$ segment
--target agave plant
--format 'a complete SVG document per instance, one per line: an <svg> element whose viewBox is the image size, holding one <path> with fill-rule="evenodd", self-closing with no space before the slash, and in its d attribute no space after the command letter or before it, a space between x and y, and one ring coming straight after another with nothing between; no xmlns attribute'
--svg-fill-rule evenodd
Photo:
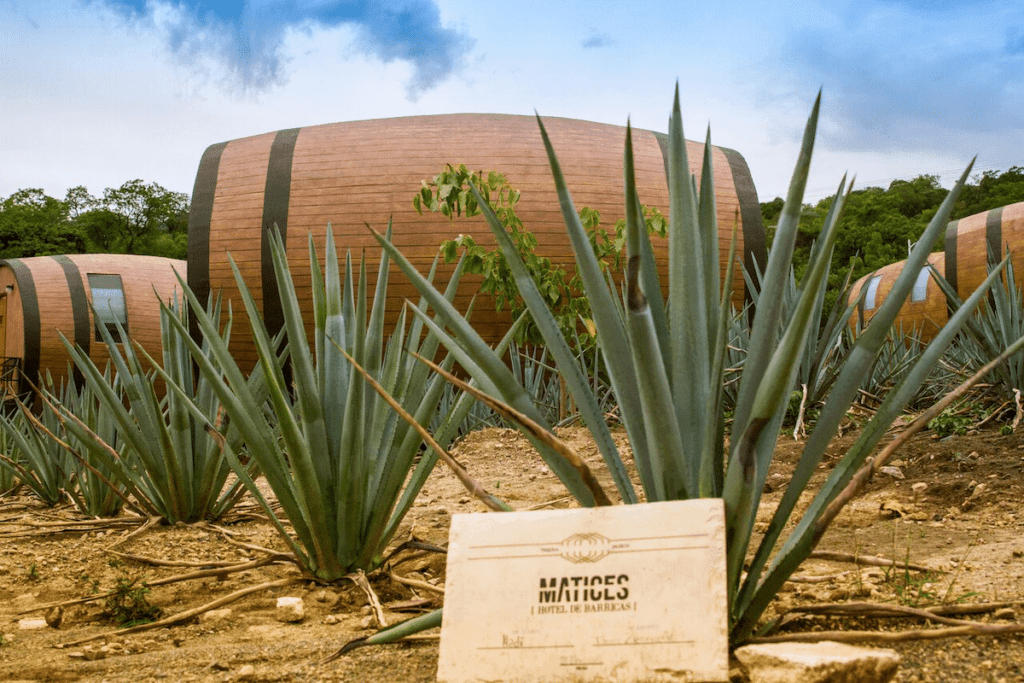
<svg viewBox="0 0 1024 683"><path fill-rule="evenodd" d="M0 431L3 435L4 448L0 455L0 468L10 480L18 480L46 505L53 506L68 500L68 491L73 490L75 466L73 458L59 443L37 428L27 407L19 402L18 410L10 414L0 410Z"/></svg>
<svg viewBox="0 0 1024 683"><path fill-rule="evenodd" d="M91 517L111 517L117 514L127 500L124 486L119 483L115 470L95 458L90 458L87 446L63 427L64 419L51 399L47 403L37 421L27 414L40 432L41 438L50 440L55 450L60 449L66 450L73 456L71 480L69 484L68 494L80 512ZM60 387L56 386L48 372L42 387L44 395L59 397L59 405L65 408L107 444L117 444L116 428L110 414L87 385L69 382ZM112 382L111 370L108 364L104 373L105 381Z"/></svg>
<svg viewBox="0 0 1024 683"><path fill-rule="evenodd" d="M145 514L163 519L168 524L218 519L234 506L245 491L239 481L228 482L231 469L223 452L240 449L239 432L229 426L225 431L227 447L206 430L207 424L218 423L219 400L205 377L195 375L187 348L174 325L187 324L189 306L173 301L170 305L162 304L161 320L163 356L159 364L134 345L117 343L104 327L98 328L109 350L113 372L102 372L84 351L63 340L93 399L84 404L62 402L52 393L45 394L67 430L87 452L92 474L106 472L119 489L131 494L135 505ZM211 312L203 314L215 323L219 317L219 302L210 302ZM168 388L162 397L158 391L157 368ZM217 326L215 337L224 342L231 332L227 325L222 332ZM209 339L199 353L209 353ZM257 374L251 381L258 386L261 380ZM129 336L121 329L121 340Z"/></svg>
<svg viewBox="0 0 1024 683"><path fill-rule="evenodd" d="M14 463L19 461L20 457L15 447L14 441L8 434L6 430L0 429L0 460L7 461ZM9 469L0 464L0 497L16 490L19 484L15 469Z"/></svg>
<svg viewBox="0 0 1024 683"><path fill-rule="evenodd" d="M963 366L972 369L979 368L994 358L1024 334L1024 295L1015 278L1012 260L1006 264L1003 279L991 289L991 295L984 300L975 316L965 327L964 332L958 340L958 347L964 358ZM1004 400L1014 400L1016 392L1024 391L1024 358L1015 355L992 372L997 391ZM956 311L964 304L957 293L943 276L931 267L932 276L938 283L946 297L949 307ZM990 259L989 272L1000 266Z"/></svg>
<svg viewBox="0 0 1024 683"><path fill-rule="evenodd" d="M730 256L726 276L721 279L709 143L699 183L692 178L686 157L677 87L670 127L667 164L670 201L668 294L662 293L634 179L631 133L627 126L625 156L625 194L628 259L622 297L607 281L594 258L546 131L538 118L569 235L594 316L598 340L631 445L643 491L641 496L631 484L588 380L579 369L497 217L477 199L516 276L517 285L609 469L624 503L706 497L725 499L731 642L739 643L751 637L771 599L818 542L834 515L828 506L844 490L896 416L914 393L981 295L977 293L948 324L878 410L802 515L795 519L795 507L883 343L888 328L913 284L913 277L947 220L970 167L948 196L908 260L908 265L873 320L842 360L837 375L784 496L761 541L752 548L754 520L783 417L814 322L819 317L829 258L838 233L836 226L850 188L842 180L792 309L782 307L817 125L820 97L814 106L766 268L737 389L734 419L727 439L723 389L730 311L730 292L719 290L719 282L730 282L734 256ZM377 238L427 299L449 332L443 342L487 392L539 422L543 422L501 361L385 237ZM557 452L527 433L551 468L582 505L595 505L595 496Z"/></svg>
<svg viewBox="0 0 1024 683"><path fill-rule="evenodd" d="M418 424L430 424L447 384L408 354L410 350L432 358L439 346L434 334L423 335L422 322L407 324L404 310L390 339L385 336L384 309L387 291L389 259L382 257L372 303L367 311L366 263L362 261L356 286L350 256L341 270L332 232L328 229L325 266L323 270L310 236L309 251L313 297L313 345L309 341L283 243L278 233L270 235L274 268L279 286L287 351L281 356L239 271L235 275L248 315L265 380L266 394L255 393L218 332L215 322L199 310L197 320L210 352L206 353L190 339L186 321L176 319L177 336L190 346L191 354L245 444L248 453L264 475L294 533L288 529L232 450L227 451L237 474L273 522L299 565L317 580L331 582L357 571L375 569L436 460L437 454L430 450L416 462L423 439L353 371L345 357L346 351L396 398ZM455 437L472 401L459 399L441 419L436 441L444 448ZM453 298L460 271L458 266L447 296ZM185 295L195 305L195 296L186 286Z"/></svg>

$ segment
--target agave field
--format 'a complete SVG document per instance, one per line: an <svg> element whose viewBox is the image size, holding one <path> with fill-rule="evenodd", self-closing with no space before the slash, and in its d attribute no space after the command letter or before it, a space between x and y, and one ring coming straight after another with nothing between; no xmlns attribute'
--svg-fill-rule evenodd
<svg viewBox="0 0 1024 683"><path fill-rule="evenodd" d="M540 121L589 316L577 328L556 317L482 184L469 177L459 196L482 212L516 285L523 315L497 348L488 347L452 302L464 263L441 289L412 266L383 230L379 257L354 263L328 239L322 254L309 242L313 316L305 321L280 239L273 248L285 325L277 335L266 328L240 274L241 302L199 301L182 281L184 301L163 307L163 356L156 359L107 335L112 365L101 369L67 344L83 382L70 388L47 383L0 418L0 591L0 677L27 680L433 680L443 596L448 523L453 513L621 504L713 497L725 500L730 644L807 638L890 644L906 656L899 680L1020 680L1024 675L1024 434L1019 357L1024 345L1024 314L1005 261L993 264L983 288L953 306L949 324L925 347L892 326L900 305L949 216L969 166L911 253L904 272L866 329L849 329L850 308L823 309L832 247L850 184L842 180L804 276L794 278L791 261L817 125L818 103L814 106L764 273L746 273L754 306L737 312L720 272L710 156L698 182L689 174L677 93L670 124L667 172L670 192L668 289L660 290L645 212L633 180L630 133L624 148L625 249L622 273L602 265ZM250 374L241 371L228 349L234 308L246 309L261 362ZM392 263L422 296L404 310L394 330L385 329L383 307ZM513 343L526 323L542 345L521 349ZM279 597L303 598L304 614L281 613ZM368 293L366 271L378 268L375 291Z"/></svg>

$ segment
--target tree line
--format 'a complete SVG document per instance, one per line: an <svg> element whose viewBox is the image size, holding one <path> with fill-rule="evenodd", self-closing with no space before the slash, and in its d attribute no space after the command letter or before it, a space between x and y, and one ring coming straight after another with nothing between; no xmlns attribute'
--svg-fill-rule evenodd
<svg viewBox="0 0 1024 683"><path fill-rule="evenodd" d="M52 197L40 189L21 189L0 201L0 258L19 258L48 255L86 253L120 253L153 255L179 259L186 258L189 198L187 194L168 190L157 183L131 180L116 188L106 188L100 196L92 196L84 185L71 188L63 199Z"/></svg>
<svg viewBox="0 0 1024 683"><path fill-rule="evenodd" d="M905 259L909 251L909 246L917 241L947 194L934 175L921 175L911 180L895 180L887 188L869 187L851 192L839 225L840 229L833 256L829 287L833 291L838 290L851 265L853 281L883 266ZM952 216L954 220L1018 202L1024 201L1024 167L1014 166L1005 171L987 171L973 177L964 188L957 202ZM801 277L807 265L811 249L822 228L832 199L828 198L803 207L794 262L797 278ZM773 235L785 201L781 197L760 204L769 241ZM944 249L944 235L933 245L933 252Z"/></svg>
<svg viewBox="0 0 1024 683"><path fill-rule="evenodd" d="M156 255L180 259L186 258L189 196L137 178L94 197L84 186L72 187L62 199L49 196L41 189L21 189L0 201L0 258L18 258L43 255L82 253L122 253ZM894 180L887 188L871 187L853 191L847 203L834 253L830 288L837 289L852 264L854 280L887 264L905 259L910 244L916 242L946 194L935 175L921 175L909 180ZM961 193L952 218L956 219L1024 200L1024 167L1014 166L1005 171L986 171L972 178ZM798 278L803 274L813 244L821 229L832 198L804 206L793 264ZM781 197L760 204L769 242L773 235L784 202ZM941 238L933 249L943 249Z"/></svg>

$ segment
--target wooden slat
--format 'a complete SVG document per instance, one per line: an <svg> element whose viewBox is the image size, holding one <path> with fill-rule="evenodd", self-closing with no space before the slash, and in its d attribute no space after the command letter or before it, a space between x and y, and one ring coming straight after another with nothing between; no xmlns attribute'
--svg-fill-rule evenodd
<svg viewBox="0 0 1024 683"><path fill-rule="evenodd" d="M327 225L331 224L340 250L350 250L356 260L365 249L374 265L380 252L366 228L367 223L382 231L391 218L396 245L425 272L443 240L468 232L483 246L495 244L482 218L450 220L437 214L417 215L411 203L423 180L434 177L447 163L464 164L472 170L503 172L522 197L516 209L526 228L538 237L538 250L557 263L572 265L573 259L539 131L534 117L467 114L361 121L306 127L299 131L293 155L287 219L289 261L297 290L306 296L310 288L306 236L311 233L322 255ZM221 157L209 237L211 289L221 288L233 302L237 319L244 318L225 252L231 252L257 301L261 302L261 222L267 162L274 133L228 142ZM544 120L578 209L586 205L601 212L602 224L609 229L623 215L622 163L625 128L568 119L553 118ZM664 160L658 138L650 131L634 131L634 150L640 200L669 214ZM713 150L721 250L726 254L739 203L729 163L722 150ZM495 314L491 302L479 300L473 318L486 339L497 341L508 325L508 313ZM416 295L393 267L387 309L392 322L405 297ZM233 350L250 358L251 337L244 323L233 330ZM690 141L686 142L692 172L699 174L704 145ZM464 310L478 287L468 283L461 288L455 304ZM741 305L744 294L742 272L737 271L733 284L736 302ZM657 240L658 261L667 263L665 240ZM443 269L437 283L443 286L448 269ZM369 268L371 292L376 268Z"/></svg>

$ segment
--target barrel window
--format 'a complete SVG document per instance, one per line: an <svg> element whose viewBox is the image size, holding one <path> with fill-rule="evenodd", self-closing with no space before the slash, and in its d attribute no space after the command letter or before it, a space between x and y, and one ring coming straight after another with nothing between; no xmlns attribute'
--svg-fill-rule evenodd
<svg viewBox="0 0 1024 683"><path fill-rule="evenodd" d="M920 270L913 288L911 300L914 302L918 302L925 301L927 297L927 290L929 278L929 270L927 265Z"/></svg>
<svg viewBox="0 0 1024 683"><path fill-rule="evenodd" d="M864 302L864 306L865 310L873 310L876 306L876 301L877 291L882 277L881 275L872 277L868 284L867 291Z"/></svg>
<svg viewBox="0 0 1024 683"><path fill-rule="evenodd" d="M126 303L122 281L120 275L89 273L88 277L92 298L92 304L95 310L96 334L96 341L102 341L101 324L105 327L116 342L122 341L117 327L117 322L128 333L128 323Z"/></svg>

